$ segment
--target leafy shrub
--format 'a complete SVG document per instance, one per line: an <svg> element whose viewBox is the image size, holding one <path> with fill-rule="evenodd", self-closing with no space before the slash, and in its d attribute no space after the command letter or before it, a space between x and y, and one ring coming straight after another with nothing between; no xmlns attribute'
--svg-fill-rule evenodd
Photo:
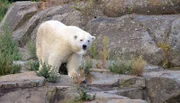
<svg viewBox="0 0 180 103"><path fill-rule="evenodd" d="M21 70L21 66L19 65L14 65L13 63L13 59L11 55L7 55L1 52L0 53L0 75L4 75L11 74L19 73Z"/></svg>
<svg viewBox="0 0 180 103"><path fill-rule="evenodd" d="M50 65L45 65L47 64L43 63L42 68L39 72L36 73L40 76L46 77L45 78L50 82L51 82L55 83L57 80L59 76L59 75L53 72L49 72L49 71L51 67Z"/></svg>
<svg viewBox="0 0 180 103"><path fill-rule="evenodd" d="M21 68L21 66L14 65L13 62L14 60L18 60L21 59L21 56L19 52L17 43L12 39L12 33L10 32L9 31L7 24L4 28L4 33L0 35L0 75L13 74L19 72L20 72Z"/></svg>

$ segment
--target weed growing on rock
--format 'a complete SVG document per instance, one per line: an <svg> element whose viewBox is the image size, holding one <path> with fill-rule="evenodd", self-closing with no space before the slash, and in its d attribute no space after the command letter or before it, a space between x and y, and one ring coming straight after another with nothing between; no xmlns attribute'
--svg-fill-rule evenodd
<svg viewBox="0 0 180 103"><path fill-rule="evenodd" d="M20 72L21 68L21 66L14 65L13 62L14 60L18 60L21 59L21 56L19 52L17 43L12 39L12 34L9 30L7 24L6 24L4 28L4 30L3 34L0 35L0 75L13 74L19 72Z"/></svg>
<svg viewBox="0 0 180 103"><path fill-rule="evenodd" d="M37 59L36 50L35 42L33 42L32 40L28 42L27 45L30 55L35 59Z"/></svg>
<svg viewBox="0 0 180 103"><path fill-rule="evenodd" d="M109 70L114 73L121 74L131 74L135 75L140 76L143 74L145 66L146 66L146 62L142 57L142 56L137 57L139 58L132 58L131 61L132 62L122 61L119 59L118 59L111 63L111 66L109 66Z"/></svg>
<svg viewBox="0 0 180 103"><path fill-rule="evenodd" d="M43 62L42 69L38 72L37 72L39 76L42 76L46 78L46 80L49 76L49 69L52 67L48 65L47 65L44 63Z"/></svg>
<svg viewBox="0 0 180 103"><path fill-rule="evenodd" d="M163 54L164 58L163 65L164 68L171 68L172 67L170 61L170 51L171 47L169 43L157 43L157 46L161 48L163 50Z"/></svg>
<svg viewBox="0 0 180 103"><path fill-rule="evenodd" d="M102 64L103 68L107 68L106 65L106 60L108 60L109 59L110 49L108 49L109 39L106 35L103 40L103 49L104 50L100 51L100 55L102 62Z"/></svg>
<svg viewBox="0 0 180 103"><path fill-rule="evenodd" d="M95 95L91 95L87 94L87 93L84 88L80 88L79 92L79 96L77 96L74 98L74 102L83 101L81 102L86 101L90 101L95 100Z"/></svg>
<svg viewBox="0 0 180 103"><path fill-rule="evenodd" d="M88 94L84 88L80 87L79 90L79 95L74 97L73 99L67 100L67 99L62 101L61 103L85 103L86 101L90 101L95 100L96 96L97 95L92 95Z"/></svg>
<svg viewBox="0 0 180 103"><path fill-rule="evenodd" d="M92 59L89 57L87 57L85 61L86 62L81 65L83 66L80 66L80 70L83 69L86 74L89 74L91 67L92 69L93 62L92 64Z"/></svg>
<svg viewBox="0 0 180 103"><path fill-rule="evenodd" d="M140 57L134 59L133 57L132 62L132 70L131 68L132 72L133 73L138 76L141 76L143 74L144 70L144 69L146 65L147 64L145 60L144 61L142 56L138 56Z"/></svg>
<svg viewBox="0 0 180 103"><path fill-rule="evenodd" d="M92 59L88 56L85 61L79 68L80 76L75 77L74 80L77 84L81 84L83 81L90 82L91 80L92 75L90 73L90 69L92 68L93 62L92 64Z"/></svg>
<svg viewBox="0 0 180 103"><path fill-rule="evenodd" d="M49 71L51 67L50 65L45 65L47 64L43 63L42 68L39 72L35 72L40 76L41 76L45 77L49 82L55 83L57 80L59 76L59 75L53 72L49 72Z"/></svg>
<svg viewBox="0 0 180 103"><path fill-rule="evenodd" d="M98 53L96 44L93 42L90 49L90 52L93 59L98 59Z"/></svg>
<svg viewBox="0 0 180 103"><path fill-rule="evenodd" d="M39 68L39 62L37 61L29 61L28 64L28 70L33 71L37 71Z"/></svg>
<svg viewBox="0 0 180 103"><path fill-rule="evenodd" d="M121 74L126 74L130 73L131 67L132 69L132 65L133 64L122 61L120 61L120 59L119 59L115 60L115 61L110 64L112 64L109 68L110 71L114 73Z"/></svg>

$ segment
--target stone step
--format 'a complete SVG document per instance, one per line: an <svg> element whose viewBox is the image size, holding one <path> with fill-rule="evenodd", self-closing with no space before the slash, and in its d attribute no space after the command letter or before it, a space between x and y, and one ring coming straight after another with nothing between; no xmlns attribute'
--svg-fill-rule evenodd
<svg viewBox="0 0 180 103"><path fill-rule="evenodd" d="M17 74L13 74L2 76L0 78L0 89L16 88L23 88L32 87L36 87L43 86L45 81L45 78L43 77L36 76L38 75L33 71L30 71L30 72L19 73Z"/></svg>

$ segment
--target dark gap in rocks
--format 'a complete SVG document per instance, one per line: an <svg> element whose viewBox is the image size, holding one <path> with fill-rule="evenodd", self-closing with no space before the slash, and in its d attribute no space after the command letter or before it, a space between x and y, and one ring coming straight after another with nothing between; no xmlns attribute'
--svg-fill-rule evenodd
<svg viewBox="0 0 180 103"><path fill-rule="evenodd" d="M68 72L66 67L67 63L62 63L62 64L59 69L59 73L61 74L68 75Z"/></svg>

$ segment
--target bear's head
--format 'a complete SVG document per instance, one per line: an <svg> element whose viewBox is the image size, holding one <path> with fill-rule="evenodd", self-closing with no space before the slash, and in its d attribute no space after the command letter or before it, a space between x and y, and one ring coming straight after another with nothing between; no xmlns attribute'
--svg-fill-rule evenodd
<svg viewBox="0 0 180 103"><path fill-rule="evenodd" d="M71 39L73 39L71 43L71 45L74 53L75 52L79 54L83 54L82 55L86 53L89 48L91 47L92 43L95 39L96 37L91 35L87 32L84 31L79 28L78 29L77 31L73 33L73 38Z"/></svg>

